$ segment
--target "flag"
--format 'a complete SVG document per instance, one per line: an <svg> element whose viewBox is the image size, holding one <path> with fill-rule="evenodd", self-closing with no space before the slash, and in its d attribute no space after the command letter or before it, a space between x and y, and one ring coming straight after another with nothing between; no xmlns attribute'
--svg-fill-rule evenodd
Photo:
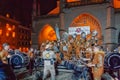
<svg viewBox="0 0 120 80"><path fill-rule="evenodd" d="M58 40L60 40L60 36L59 29L58 25L56 23L55 29L56 35Z"/></svg>

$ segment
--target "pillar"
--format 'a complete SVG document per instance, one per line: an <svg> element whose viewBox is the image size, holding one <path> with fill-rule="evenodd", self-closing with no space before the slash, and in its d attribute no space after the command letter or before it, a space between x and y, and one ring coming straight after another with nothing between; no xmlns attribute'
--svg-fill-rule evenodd
<svg viewBox="0 0 120 80"><path fill-rule="evenodd" d="M64 31L65 33L65 28L64 17L64 13L60 13L60 37Z"/></svg>
<svg viewBox="0 0 120 80"><path fill-rule="evenodd" d="M107 24L105 30L106 31L105 38L105 42L107 49L108 47L110 51L111 49L111 51L115 48L117 43L116 34L115 20L115 18L114 9L112 5L110 4L107 8Z"/></svg>
<svg viewBox="0 0 120 80"><path fill-rule="evenodd" d="M65 14L63 10L65 7L66 0L60 0L60 37L61 37L63 32L65 32L65 22L64 24L65 20L64 22L65 19L64 18Z"/></svg>

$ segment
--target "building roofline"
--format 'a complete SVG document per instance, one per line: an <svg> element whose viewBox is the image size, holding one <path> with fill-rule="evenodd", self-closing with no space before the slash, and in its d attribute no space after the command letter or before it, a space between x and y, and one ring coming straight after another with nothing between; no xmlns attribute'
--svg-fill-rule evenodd
<svg viewBox="0 0 120 80"><path fill-rule="evenodd" d="M44 15L33 17L33 20L43 19L54 18L52 17L57 18L58 18L60 13L59 14L55 14L47 15L49 14L45 15Z"/></svg>
<svg viewBox="0 0 120 80"><path fill-rule="evenodd" d="M19 28L22 28L27 30L31 30L31 28L27 28L27 27L22 25L18 25Z"/></svg>
<svg viewBox="0 0 120 80"><path fill-rule="evenodd" d="M0 18L5 20L8 21L18 24L20 24L20 22L10 18L5 17L1 15L0 14Z"/></svg>

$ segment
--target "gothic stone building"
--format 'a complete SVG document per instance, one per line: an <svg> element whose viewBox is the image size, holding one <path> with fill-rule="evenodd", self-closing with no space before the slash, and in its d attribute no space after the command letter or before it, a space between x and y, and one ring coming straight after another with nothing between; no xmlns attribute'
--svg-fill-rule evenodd
<svg viewBox="0 0 120 80"><path fill-rule="evenodd" d="M56 24L60 29L60 33L61 35L64 31L68 32L68 28L70 27L85 26L90 26L90 31L96 30L97 32L98 30L98 39L102 41L102 45L105 45L105 47L110 47L108 48L113 49L115 46L116 45L120 43L120 5L120 1L115 0L111 1L113 0L57 0L57 7L51 11L46 15L37 15L37 13L35 12L34 13L32 21L33 22L32 26L34 31L33 30L32 37L32 45L34 48L38 48L41 43L48 39L49 40L55 40L56 38L55 32L55 28ZM34 8L34 12L36 9L34 6Z"/></svg>

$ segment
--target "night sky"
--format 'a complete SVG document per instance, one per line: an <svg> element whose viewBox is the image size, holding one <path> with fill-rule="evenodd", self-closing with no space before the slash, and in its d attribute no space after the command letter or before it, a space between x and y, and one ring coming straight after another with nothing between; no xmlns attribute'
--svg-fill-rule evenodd
<svg viewBox="0 0 120 80"><path fill-rule="evenodd" d="M0 15L4 15L4 17L6 13L9 13L11 18L13 18L21 22L21 24L26 25L27 25L31 24L32 12L33 7L32 9L33 5L33 0L0 0ZM41 15L45 15L46 14L50 11L56 7L56 0L37 0L40 4L40 9L41 7L40 11Z"/></svg>

